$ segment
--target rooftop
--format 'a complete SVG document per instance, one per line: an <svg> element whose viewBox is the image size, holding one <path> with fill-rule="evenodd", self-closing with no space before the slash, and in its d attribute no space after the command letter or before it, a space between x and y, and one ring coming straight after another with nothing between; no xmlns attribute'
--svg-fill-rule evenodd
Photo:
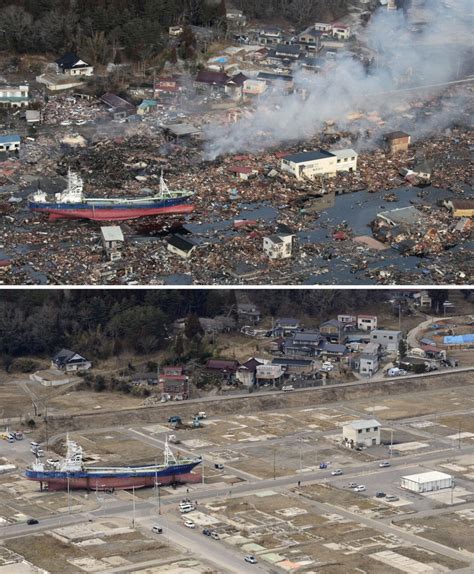
<svg viewBox="0 0 474 574"><path fill-rule="evenodd" d="M422 473L404 476L401 478L404 479L409 480L413 482L422 483L430 482L439 480L452 479L451 475L437 471L430 471L428 472Z"/></svg>
<svg viewBox="0 0 474 574"><path fill-rule="evenodd" d="M381 423L375 419L358 419L360 420L355 420L343 426L348 426L355 430L359 430L367 428L376 427L380 427Z"/></svg>
<svg viewBox="0 0 474 574"><path fill-rule="evenodd" d="M120 226L106 226L101 227L101 231L104 241L124 241L124 237Z"/></svg>
<svg viewBox="0 0 474 574"><path fill-rule="evenodd" d="M20 143L21 139L19 135L3 135L5 136L0 136L0 144L13 143Z"/></svg>
<svg viewBox="0 0 474 574"><path fill-rule="evenodd" d="M303 163L322 159L326 159L331 157L335 157L333 153L321 150L316 151L302 152L286 156L283 159L290 162L297 163Z"/></svg>

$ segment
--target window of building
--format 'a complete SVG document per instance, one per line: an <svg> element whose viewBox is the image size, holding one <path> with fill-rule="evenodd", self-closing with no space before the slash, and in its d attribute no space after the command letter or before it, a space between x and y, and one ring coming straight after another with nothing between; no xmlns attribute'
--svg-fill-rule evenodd
<svg viewBox="0 0 474 574"><path fill-rule="evenodd" d="M393 336L388 336L389 340L393 340Z"/></svg>
<svg viewBox="0 0 474 574"><path fill-rule="evenodd" d="M362 433L362 429L359 429L358 432L358 434L361 434Z"/></svg>
<svg viewBox="0 0 474 574"><path fill-rule="evenodd" d="M341 163L341 159L339 159L338 158L337 163Z"/></svg>

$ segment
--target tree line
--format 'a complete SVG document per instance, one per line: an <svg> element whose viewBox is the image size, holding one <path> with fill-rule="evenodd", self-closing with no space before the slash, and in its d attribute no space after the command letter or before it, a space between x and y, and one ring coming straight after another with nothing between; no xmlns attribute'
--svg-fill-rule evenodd
<svg viewBox="0 0 474 574"><path fill-rule="evenodd" d="M93 64L130 59L136 61L154 58L167 49L167 31L169 26L177 25L218 26L225 20L226 0L0 0L0 50L7 49L19 53L41 53L48 52L59 53L69 50L78 50ZM316 20L330 20L345 14L349 0L270 0L235 0L232 5L243 10L247 17L253 19L266 19L283 18L298 25Z"/></svg>

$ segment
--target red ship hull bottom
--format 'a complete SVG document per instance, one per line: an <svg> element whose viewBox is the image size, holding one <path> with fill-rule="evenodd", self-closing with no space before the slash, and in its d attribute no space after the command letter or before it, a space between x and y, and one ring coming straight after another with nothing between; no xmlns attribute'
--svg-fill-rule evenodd
<svg viewBox="0 0 474 574"><path fill-rule="evenodd" d="M74 490L95 490L102 491L112 489L128 490L141 488L150 487L155 485L155 477L153 475L144 477L97 477L91 476L83 478L69 478L69 489ZM158 476L158 485L163 486L173 484L198 483L202 480L201 474L188 473L178 475ZM40 482L47 485L48 491L63 491L68 489L68 481L62 478L58 479L52 479Z"/></svg>
<svg viewBox="0 0 474 574"><path fill-rule="evenodd" d="M56 210L52 211L48 208L34 208L35 211L49 214L49 220L54 221L60 219L87 219L97 221L122 221L132 219L136 219L147 216L172 214L184 214L191 213L195 209L194 205L184 205L139 209L100 209Z"/></svg>

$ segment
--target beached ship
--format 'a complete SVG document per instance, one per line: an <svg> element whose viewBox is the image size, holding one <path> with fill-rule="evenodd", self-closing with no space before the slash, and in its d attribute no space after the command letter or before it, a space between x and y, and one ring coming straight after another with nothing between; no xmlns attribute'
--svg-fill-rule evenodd
<svg viewBox="0 0 474 574"><path fill-rule="evenodd" d="M66 457L58 460L48 460L44 463L37 455L35 461L25 470L25 477L30 480L40 482L41 488L46 488L50 491L76 489L99 490L144 488L148 486L193 483L199 482L202 476L198 473L193 473L193 469L202 462L202 457L186 458L174 457L166 439L164 451L164 462L140 466L89 466L83 463L83 448L67 437L66 442L67 450Z"/></svg>
<svg viewBox="0 0 474 574"><path fill-rule="evenodd" d="M62 192L49 196L43 191L39 189L28 197L28 205L31 210L48 214L51 220L66 218L75 219L85 219L101 221L121 221L149 216L183 214L193 212L194 206L191 202L195 192L184 190L170 190L161 173L159 193L154 196L143 198L86 198L83 192L83 182L80 176L74 172L68 171L68 187Z"/></svg>

